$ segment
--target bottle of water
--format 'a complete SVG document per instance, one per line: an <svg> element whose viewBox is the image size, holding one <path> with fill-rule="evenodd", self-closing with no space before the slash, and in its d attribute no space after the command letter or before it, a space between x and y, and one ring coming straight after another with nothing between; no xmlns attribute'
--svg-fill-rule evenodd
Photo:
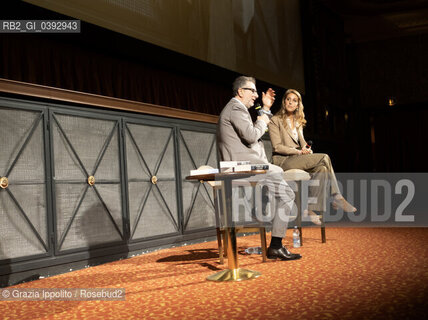
<svg viewBox="0 0 428 320"><path fill-rule="evenodd" d="M246 249L245 248L245 252L248 254L262 254L262 248L260 247L250 247Z"/></svg>
<svg viewBox="0 0 428 320"><path fill-rule="evenodd" d="M301 246L300 239L300 234L299 230L297 226L295 226L293 232L293 247L295 248L299 248Z"/></svg>

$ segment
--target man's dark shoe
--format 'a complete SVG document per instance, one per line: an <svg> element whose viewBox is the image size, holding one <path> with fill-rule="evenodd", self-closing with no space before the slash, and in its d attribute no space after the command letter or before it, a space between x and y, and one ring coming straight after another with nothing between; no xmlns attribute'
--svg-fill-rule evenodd
<svg viewBox="0 0 428 320"><path fill-rule="evenodd" d="M290 252L284 247L282 247L278 249L276 249L269 247L268 250L267 254L267 258L271 259L290 260L296 260L301 258L303 257L299 254L294 254Z"/></svg>

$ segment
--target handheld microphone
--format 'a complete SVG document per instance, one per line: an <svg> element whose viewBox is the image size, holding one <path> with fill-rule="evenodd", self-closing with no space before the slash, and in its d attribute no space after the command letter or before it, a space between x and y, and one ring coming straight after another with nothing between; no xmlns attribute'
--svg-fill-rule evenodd
<svg viewBox="0 0 428 320"><path fill-rule="evenodd" d="M259 116L263 116L261 115L266 114L269 118L269 120L272 116L272 114L267 113L261 106L259 102L258 101L255 105L255 110L257 111L257 115ZM266 128L265 132L268 132L268 128Z"/></svg>
<svg viewBox="0 0 428 320"><path fill-rule="evenodd" d="M307 143L306 148L308 148L308 149L312 147L313 141L312 140L308 140Z"/></svg>
<svg viewBox="0 0 428 320"><path fill-rule="evenodd" d="M263 114L262 108L259 102L257 102L255 106L255 110L257 111L258 116L262 116Z"/></svg>
<svg viewBox="0 0 428 320"><path fill-rule="evenodd" d="M271 112L267 112L267 111L263 109L259 102L258 101L255 105L255 109L257 112L258 116L263 116L261 115L266 114L269 118L270 119L273 115Z"/></svg>

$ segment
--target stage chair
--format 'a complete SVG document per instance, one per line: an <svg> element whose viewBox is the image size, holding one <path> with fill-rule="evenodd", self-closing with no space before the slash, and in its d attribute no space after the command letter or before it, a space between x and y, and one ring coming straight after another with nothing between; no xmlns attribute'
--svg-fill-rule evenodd
<svg viewBox="0 0 428 320"><path fill-rule="evenodd" d="M297 189L295 192L296 197L295 198L295 202L297 207L297 211L296 224L299 230L300 234L300 241L302 246L303 244L302 216L304 210L302 207L301 201L300 190L302 190L302 182L312 179L309 173L303 170L299 169L291 169L284 171L284 179L288 182L295 182L297 185ZM321 223L320 227L321 231L321 236L322 244L326 242L325 226L324 217L321 213L320 217Z"/></svg>

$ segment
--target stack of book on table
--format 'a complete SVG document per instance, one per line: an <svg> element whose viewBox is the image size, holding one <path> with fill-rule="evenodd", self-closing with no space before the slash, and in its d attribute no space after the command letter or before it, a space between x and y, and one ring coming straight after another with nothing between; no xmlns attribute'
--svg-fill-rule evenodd
<svg viewBox="0 0 428 320"><path fill-rule="evenodd" d="M190 173L191 176L197 175L214 174L219 173L219 169L215 168L207 168L205 169L201 169L191 170Z"/></svg>
<svg viewBox="0 0 428 320"><path fill-rule="evenodd" d="M256 170L269 170L269 164L251 164L250 161L223 161L221 162L220 163L220 172L240 172Z"/></svg>
<svg viewBox="0 0 428 320"><path fill-rule="evenodd" d="M220 169L214 168L207 166L203 166L198 169L189 171L191 176L198 175L212 174L216 174L220 172L243 172L257 170L269 170L269 164L251 164L250 161L221 161L220 164Z"/></svg>

